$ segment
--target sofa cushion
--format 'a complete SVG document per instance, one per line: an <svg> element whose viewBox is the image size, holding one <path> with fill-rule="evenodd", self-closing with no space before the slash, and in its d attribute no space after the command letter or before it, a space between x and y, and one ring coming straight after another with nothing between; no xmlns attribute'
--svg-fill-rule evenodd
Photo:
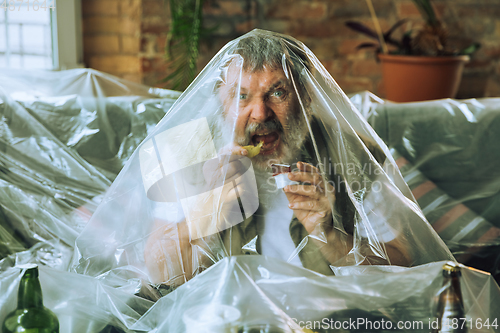
<svg viewBox="0 0 500 333"><path fill-rule="evenodd" d="M417 168L440 189L500 229L500 150L498 146L500 139L500 98L487 99L459 101L455 100L445 100L411 103L369 103L369 111L364 111L371 125L389 147L394 148Z"/></svg>
<svg viewBox="0 0 500 333"><path fill-rule="evenodd" d="M429 222L455 255L459 261L465 262L475 253L485 246L493 246L500 243L500 228L498 228L463 204L448 195L433 182L426 177L420 170L415 167L404 157L394 149L392 149L393 156L405 180L409 186L414 196L426 217Z"/></svg>

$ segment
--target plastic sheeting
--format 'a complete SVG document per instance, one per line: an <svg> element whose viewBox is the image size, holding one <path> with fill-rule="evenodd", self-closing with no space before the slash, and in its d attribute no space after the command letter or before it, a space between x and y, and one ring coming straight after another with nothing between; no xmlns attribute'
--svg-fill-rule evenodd
<svg viewBox="0 0 500 333"><path fill-rule="evenodd" d="M135 149L168 110L179 94L175 92L157 90L125 81L93 70L80 69L60 72L46 72L1 70L0 80L0 258L28 249L39 242L49 243L51 248L55 246L70 256L64 259L68 265L75 241L111 183Z"/></svg>
<svg viewBox="0 0 500 333"><path fill-rule="evenodd" d="M76 70L50 73L7 71L0 73L2 122L2 200L0 280L0 322L15 306L17 286L22 275L21 263L40 263L40 275L45 304L58 315L63 332L186 332L199 330L215 319L233 318L232 332L289 332L334 331L324 328L308 330L308 322L368 319L372 322L418 320L427 325L435 319L435 298L442 285L441 263L427 263L454 258L424 218L388 149L306 46L289 37L256 30L228 44L179 98L180 93L142 86L91 70ZM299 198L276 190L268 163L271 157L280 163L308 162L315 167L300 175L296 189L318 191L329 195L317 197L324 209L316 214L294 214L287 202ZM489 275L464 268L462 288L467 316L482 323L500 316L498 288ZM273 49L265 67L280 75L277 83L267 70L247 71L248 50L251 54ZM248 106L260 105L262 109L253 108L251 122L260 122L259 113L279 121L256 127L245 137L242 130ZM250 136L267 133L262 153L251 159L238 147L253 143ZM252 37L271 46L255 52L246 42ZM279 107L284 96L288 107ZM235 256L262 253L266 255Z"/></svg>
<svg viewBox="0 0 500 333"><path fill-rule="evenodd" d="M265 254L328 275L333 275L332 267L366 264L413 266L439 260L452 260L451 253L426 221L411 195L386 147L307 47L292 38L259 30L255 30L225 46L205 68L133 154L112 185L86 227L77 238L72 270L78 273L115 279L118 274L123 279L140 278L154 289L160 285L176 288L225 257L246 254ZM294 180L300 183L283 190L276 188L271 163L291 164L295 167ZM249 159L243 146L256 144L264 140L261 153ZM289 203L294 203L297 209L290 209Z"/></svg>
<svg viewBox="0 0 500 333"><path fill-rule="evenodd" d="M490 272L500 281L500 190L500 151L497 146L500 141L500 98L487 98L464 100L454 100L448 99L424 102L396 104L384 101L368 93L353 95L352 100L375 130L391 149L394 157L399 160L398 164L404 177L414 194L427 219L445 242L458 260L465 264Z"/></svg>
<svg viewBox="0 0 500 333"><path fill-rule="evenodd" d="M140 280L114 289L99 279L44 267L40 267L40 279L44 297L44 304L55 312L59 319L61 332L236 332L254 333L287 332L429 332L436 324L436 299L443 288L442 261L412 268L392 266L351 266L340 269L337 276L327 277L279 260L262 256L239 256L224 259L155 303L133 295L135 289L140 287ZM462 267L461 287L466 317L458 323L468 325L469 332L499 332L498 323L500 315L500 290L490 275ZM22 275L22 269L10 268L0 274L0 320L15 307L17 286Z"/></svg>

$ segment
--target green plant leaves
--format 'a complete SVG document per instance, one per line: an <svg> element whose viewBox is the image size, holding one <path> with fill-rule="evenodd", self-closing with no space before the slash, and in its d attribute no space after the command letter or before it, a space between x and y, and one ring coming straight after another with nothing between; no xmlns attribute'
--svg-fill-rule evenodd
<svg viewBox="0 0 500 333"><path fill-rule="evenodd" d="M167 37L166 50L166 58L170 63L169 67L172 71L169 75L162 80L162 82L169 82L170 88L177 90L185 90L193 80L197 73L197 68L196 64L199 52L199 43L202 33L202 16L203 0L169 0L172 21L171 22L170 30Z"/></svg>
<svg viewBox="0 0 500 333"><path fill-rule="evenodd" d="M470 55L476 52L481 46L481 44L476 42L477 43L474 43L462 50L461 50L459 54L468 55Z"/></svg>

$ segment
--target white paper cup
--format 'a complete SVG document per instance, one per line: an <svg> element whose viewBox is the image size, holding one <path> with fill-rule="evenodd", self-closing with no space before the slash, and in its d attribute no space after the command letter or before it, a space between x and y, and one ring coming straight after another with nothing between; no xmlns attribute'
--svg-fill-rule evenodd
<svg viewBox="0 0 500 333"><path fill-rule="evenodd" d="M276 185L278 189L281 189L288 185L292 185L299 184L299 182L293 181L288 178L288 173L282 173L275 176L274 175L275 182L276 180Z"/></svg>

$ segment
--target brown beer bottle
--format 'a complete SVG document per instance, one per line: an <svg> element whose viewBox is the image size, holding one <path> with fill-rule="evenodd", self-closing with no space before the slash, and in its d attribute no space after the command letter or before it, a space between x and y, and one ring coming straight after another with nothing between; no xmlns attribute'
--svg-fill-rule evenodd
<svg viewBox="0 0 500 333"><path fill-rule="evenodd" d="M437 306L437 313L438 327L431 332L435 333L466 333L467 331L466 321L462 295L460 287L460 279L461 273L459 265L453 262L448 262L443 267L442 273L444 278L443 282L443 286L439 295Z"/></svg>
<svg viewBox="0 0 500 333"><path fill-rule="evenodd" d="M41 287L38 276L38 267L34 264L31 268L27 268L20 282L18 293L18 305L16 310L8 314L2 325L2 333L24 332L41 333L59 333L59 323L55 314L47 308L43 306L43 301Z"/></svg>

